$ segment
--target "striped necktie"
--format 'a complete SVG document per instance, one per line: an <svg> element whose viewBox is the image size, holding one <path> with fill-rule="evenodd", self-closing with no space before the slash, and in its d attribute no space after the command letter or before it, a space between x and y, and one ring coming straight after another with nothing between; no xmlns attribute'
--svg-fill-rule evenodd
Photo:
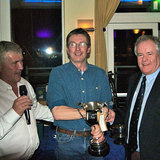
<svg viewBox="0 0 160 160"><path fill-rule="evenodd" d="M129 148L131 152L131 153L135 151L136 151L137 147L137 128L139 116L140 112L143 99L144 95L145 89L146 76L144 76L142 82L141 81L141 86L136 100L135 105L133 110L131 119L130 124L129 140Z"/></svg>

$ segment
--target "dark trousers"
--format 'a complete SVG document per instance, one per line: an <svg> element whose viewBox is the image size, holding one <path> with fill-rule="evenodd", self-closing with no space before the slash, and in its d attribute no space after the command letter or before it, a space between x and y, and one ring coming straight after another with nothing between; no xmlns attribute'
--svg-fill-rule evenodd
<svg viewBox="0 0 160 160"><path fill-rule="evenodd" d="M140 152L134 151L136 152L131 152L128 146L126 144L125 149L126 159L129 160L140 160Z"/></svg>

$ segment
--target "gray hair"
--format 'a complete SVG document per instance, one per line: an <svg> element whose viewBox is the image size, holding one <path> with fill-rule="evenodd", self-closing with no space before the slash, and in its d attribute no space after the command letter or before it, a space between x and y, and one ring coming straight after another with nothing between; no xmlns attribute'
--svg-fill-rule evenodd
<svg viewBox="0 0 160 160"><path fill-rule="evenodd" d="M137 57L137 46L142 42L149 40L153 41L155 43L157 52L158 52L159 55L160 53L160 42L158 38L151 35L143 35L139 37L136 41L134 49L135 54Z"/></svg>
<svg viewBox="0 0 160 160"><path fill-rule="evenodd" d="M5 60L5 56L6 54L10 54L10 52L14 52L18 54L21 53L22 53L22 51L21 47L17 44L13 42L7 41L0 41L0 64L4 62Z"/></svg>

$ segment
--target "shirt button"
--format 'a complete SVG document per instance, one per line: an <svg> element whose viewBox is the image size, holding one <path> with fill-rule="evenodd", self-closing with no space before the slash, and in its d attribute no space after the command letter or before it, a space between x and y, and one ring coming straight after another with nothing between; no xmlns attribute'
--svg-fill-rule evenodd
<svg viewBox="0 0 160 160"><path fill-rule="evenodd" d="M81 80L84 80L84 78L81 78Z"/></svg>
<svg viewBox="0 0 160 160"><path fill-rule="evenodd" d="M98 87L96 87L96 90L98 90Z"/></svg>
<svg viewBox="0 0 160 160"><path fill-rule="evenodd" d="M81 71L79 68L78 71Z"/></svg>
<svg viewBox="0 0 160 160"><path fill-rule="evenodd" d="M83 89L82 93L86 92L84 91Z"/></svg>

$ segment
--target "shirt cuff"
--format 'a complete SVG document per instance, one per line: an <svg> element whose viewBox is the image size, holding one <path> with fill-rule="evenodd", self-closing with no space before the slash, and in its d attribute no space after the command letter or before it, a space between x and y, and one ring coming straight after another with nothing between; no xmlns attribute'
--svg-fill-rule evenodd
<svg viewBox="0 0 160 160"><path fill-rule="evenodd" d="M20 116L15 112L13 108L9 109L11 110L7 110L9 111L5 113L4 117L5 121L6 121L10 124L14 124L21 116Z"/></svg>

